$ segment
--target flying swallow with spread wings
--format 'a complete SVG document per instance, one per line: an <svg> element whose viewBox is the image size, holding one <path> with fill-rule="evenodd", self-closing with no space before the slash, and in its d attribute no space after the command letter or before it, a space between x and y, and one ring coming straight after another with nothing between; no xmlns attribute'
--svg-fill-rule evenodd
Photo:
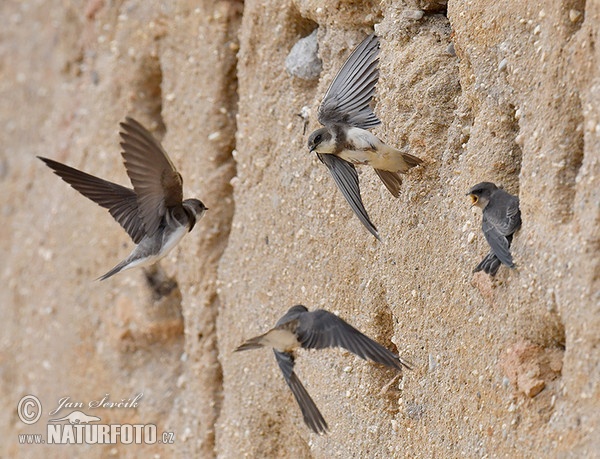
<svg viewBox="0 0 600 459"><path fill-rule="evenodd" d="M107 181L47 158L39 157L57 175L79 192L102 207L107 208L109 212L131 237L136 246L129 256L100 278L104 280L121 271L138 266L148 266L162 258L179 243L186 233L192 230L195 224L203 215L207 209L199 199L183 199L183 180L160 143L138 122L128 116L120 125L122 129L120 133L125 168L134 188L132 189Z"/></svg>
<svg viewBox="0 0 600 459"><path fill-rule="evenodd" d="M238 347L235 352L259 348L266 346L272 347L278 364L283 374L285 380L292 392L302 412L304 420L311 430L319 434L324 433L328 430L328 426L319 410L294 371L295 356L293 351L299 348L310 349L322 349L330 347L341 347L359 356L401 371L403 367L411 369L410 364L359 331L339 317L325 310L320 309L310 312L305 306L297 305L289 309L287 313L279 320L274 328L264 334L250 339Z"/></svg>
<svg viewBox="0 0 600 459"><path fill-rule="evenodd" d="M348 58L331 84L318 110L318 120L324 127L315 131L309 136L308 145L310 152L316 152L319 159L327 166L337 185L355 213L363 224L376 238L380 239L377 229L371 221L364 207L360 192L358 177L355 165L370 165L394 197L399 197L399 189L402 182L400 175L423 162L420 158L401 151L387 145L368 130L381 124L370 106L379 76L378 64L379 38L372 33L358 45Z"/></svg>

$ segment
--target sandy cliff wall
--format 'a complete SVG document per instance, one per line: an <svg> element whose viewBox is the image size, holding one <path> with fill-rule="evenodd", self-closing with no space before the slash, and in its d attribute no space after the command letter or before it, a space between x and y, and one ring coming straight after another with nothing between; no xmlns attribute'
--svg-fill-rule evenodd
<svg viewBox="0 0 600 459"><path fill-rule="evenodd" d="M136 2L2 1L0 12L6 26L0 36L0 136L0 187L3 224L0 228L2 331L0 335L0 432L3 457L140 457L403 457L592 457L600 451L599 333L600 321L600 53L597 47L600 4L583 0L534 2L451 1L357 2L303 0ZM152 129L184 176L184 195L200 197L210 209L204 219L153 272L129 271L102 283L93 280L130 252L132 244L110 216L59 181L34 155L48 156L125 185L128 181L119 156L118 123L129 113ZM383 124L374 131L385 141L423 158L426 165L406 175L399 199L393 199L368 167L359 170L364 202L384 241L376 242L353 215L323 165L307 151L301 109L310 108L308 132L319 125L314 118L321 97L351 49L374 27L381 39L380 74L375 109ZM402 376L338 350L303 353L296 370L331 427L327 437L310 434L269 350L232 354L244 338L262 333L294 303L330 309L416 365ZM143 392L138 408L82 410L109 423L150 423L176 436L173 445L19 445L18 433L44 433L52 410L63 396L75 401L129 398ZM523 227L512 243L517 270L501 269L495 280L470 272L488 250L480 229L480 211L472 210L465 191L481 180L492 180L520 197ZM285 59L295 43L315 30L323 69L315 80L302 80L285 72ZM15 409L24 394L34 394L44 403L41 421L29 427L20 421Z"/></svg>

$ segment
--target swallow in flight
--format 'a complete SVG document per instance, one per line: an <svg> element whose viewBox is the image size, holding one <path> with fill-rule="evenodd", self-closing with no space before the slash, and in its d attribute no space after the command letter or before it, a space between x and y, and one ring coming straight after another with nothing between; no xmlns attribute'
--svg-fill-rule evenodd
<svg viewBox="0 0 600 459"><path fill-rule="evenodd" d="M371 34L358 45L348 58L331 84L318 110L318 120L324 127L315 131L309 136L308 145L310 152L315 152L320 160L327 166L337 185L355 213L363 224L376 238L380 239L377 229L371 221L364 207L360 193L358 177L355 165L370 165L394 197L399 197L399 189L402 182L400 175L423 162L420 158L403 152L385 144L368 130L381 124L370 105L379 75L378 65L379 41L377 35Z"/></svg>
<svg viewBox="0 0 600 459"><path fill-rule="evenodd" d="M266 346L272 347L279 367L301 410L305 422L311 430L318 434L327 432L328 426L319 410L294 371L295 356L294 351L299 348L310 349L321 349L331 347L341 347L364 359L368 359L395 369L401 371L404 367L410 369L410 364L368 337L337 316L325 310L320 309L310 312L305 306L297 305L289 309L287 313L277 322L275 327L266 333L248 340L234 351L241 351L260 348Z"/></svg>
<svg viewBox="0 0 600 459"><path fill-rule="evenodd" d="M105 208L125 230L137 245L128 257L99 278L104 280L121 271L139 266L149 266L168 254L204 214L207 209L199 199L183 199L183 180L160 143L138 122L128 116L120 125L124 163L128 175L133 185L133 189L107 181L47 158L38 157L62 179L86 197Z"/></svg>

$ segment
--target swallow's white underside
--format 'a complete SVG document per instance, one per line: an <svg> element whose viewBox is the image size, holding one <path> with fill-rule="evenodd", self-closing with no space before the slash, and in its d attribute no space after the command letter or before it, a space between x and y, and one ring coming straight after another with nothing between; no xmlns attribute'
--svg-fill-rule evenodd
<svg viewBox="0 0 600 459"><path fill-rule="evenodd" d="M164 243L162 249L156 254L135 260L125 266L122 270L123 271L136 267L142 267L149 266L155 263L165 256L178 244L188 231L187 226L179 226L176 230L172 232ZM145 242L141 241L140 246Z"/></svg>
<svg viewBox="0 0 600 459"><path fill-rule="evenodd" d="M261 341L263 345L272 347L277 350L284 352L288 352L301 346L296 337L293 333L288 330L282 329L274 329L264 334Z"/></svg>

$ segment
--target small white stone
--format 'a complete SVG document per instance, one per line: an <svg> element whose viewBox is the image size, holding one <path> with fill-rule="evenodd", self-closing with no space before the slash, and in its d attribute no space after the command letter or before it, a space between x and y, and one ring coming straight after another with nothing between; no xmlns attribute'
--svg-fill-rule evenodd
<svg viewBox="0 0 600 459"><path fill-rule="evenodd" d="M514 116L515 120L519 121L522 115L522 112L520 108L519 108L515 110L515 112Z"/></svg>
<svg viewBox="0 0 600 459"><path fill-rule="evenodd" d="M572 8L569 12L569 17L570 21L574 23L579 21L580 17L581 19L582 14L580 11L573 9Z"/></svg>
<svg viewBox="0 0 600 459"><path fill-rule="evenodd" d="M431 354L429 354L429 371L434 371L438 364L437 361L433 355Z"/></svg>
<svg viewBox="0 0 600 459"><path fill-rule="evenodd" d="M414 20L418 20L422 19L424 15L424 11L422 10L407 10L403 11L402 16L407 19Z"/></svg>

